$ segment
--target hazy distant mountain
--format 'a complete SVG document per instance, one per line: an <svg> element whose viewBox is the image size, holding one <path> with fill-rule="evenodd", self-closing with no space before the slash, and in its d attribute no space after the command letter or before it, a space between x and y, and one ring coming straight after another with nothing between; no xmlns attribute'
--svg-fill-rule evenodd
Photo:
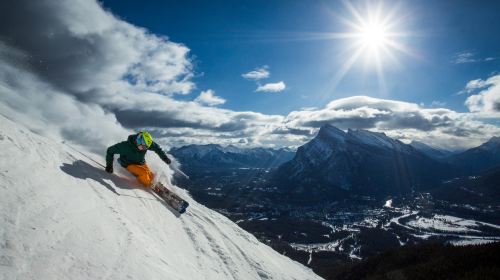
<svg viewBox="0 0 500 280"><path fill-rule="evenodd" d="M452 155L454 153L451 151L446 150L433 147L432 147L424 143L417 141L412 141L410 144L411 146L425 154L430 157L436 159L443 159Z"/></svg>
<svg viewBox="0 0 500 280"><path fill-rule="evenodd" d="M448 158L449 162L463 169L466 174L476 174L482 172L500 165L500 137L493 137L487 142L477 147L470 149L458 154L452 156Z"/></svg>
<svg viewBox="0 0 500 280"><path fill-rule="evenodd" d="M288 188L291 192L300 193L306 192L310 194L320 195L341 190L353 193L372 195L399 194L409 193L415 190L426 189L434 185L444 178L451 176L453 168L447 164L437 161L414 147L388 137L383 133L379 133L362 130L349 130L345 132L331 125L323 125L316 137L298 149L294 159L280 166L273 176L272 183L283 188Z"/></svg>
<svg viewBox="0 0 500 280"><path fill-rule="evenodd" d="M500 167L498 167L481 173L475 176L464 176L443 182L443 184L438 188L432 191L433 196L439 199L445 200L461 204L487 204L500 205Z"/></svg>
<svg viewBox="0 0 500 280"><path fill-rule="evenodd" d="M293 158L294 151L284 148L280 149L264 148L240 148L232 145L224 147L216 144L209 144L207 145L190 145L177 148L172 148L169 152L187 168L204 168L208 167L221 168L236 168L240 167L257 168L271 168L276 167Z"/></svg>

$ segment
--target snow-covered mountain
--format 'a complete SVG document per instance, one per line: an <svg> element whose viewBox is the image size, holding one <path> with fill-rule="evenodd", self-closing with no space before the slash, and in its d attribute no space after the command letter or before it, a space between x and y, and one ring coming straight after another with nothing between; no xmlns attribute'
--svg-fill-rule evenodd
<svg viewBox="0 0 500 280"><path fill-rule="evenodd" d="M462 168L466 174L476 174L487 170L496 167L500 166L500 137L492 137L490 140L477 147L469 149L461 153L452 156L448 158L448 161L453 164Z"/></svg>
<svg viewBox="0 0 500 280"><path fill-rule="evenodd" d="M445 150L432 147L422 142L418 141L412 141L410 144L411 146L432 158L441 160L452 155L454 153L451 151Z"/></svg>
<svg viewBox="0 0 500 280"><path fill-rule="evenodd" d="M276 167L293 158L294 152L288 149L256 148L241 148L231 145L225 147L215 144L209 144L207 145L189 145L172 149L168 152L176 157L183 165L189 168L198 167L210 167L225 168L250 167L271 168Z"/></svg>
<svg viewBox="0 0 500 280"><path fill-rule="evenodd" d="M321 279L309 269L279 254L223 216L193 201L187 192L175 186L170 187L190 202L190 209L180 217L153 194L139 187L131 177L109 175L102 170L103 157L81 152L61 142L43 137L0 115L0 241L0 279L225 279ZM168 167L162 166L163 173L154 154L147 160L159 173L158 178L168 185L171 175ZM123 169L115 165L118 173Z"/></svg>
<svg viewBox="0 0 500 280"><path fill-rule="evenodd" d="M386 136L385 134L363 130L349 130L345 132L331 125L325 125L320 128L317 136L312 140L299 148L294 159L280 166L273 176L273 184L286 188L298 193L305 191L319 197L328 197L328 192L332 195L349 192L371 195L402 194L415 190L428 188L442 178L446 178L453 169L445 163L438 162L411 146Z"/></svg>

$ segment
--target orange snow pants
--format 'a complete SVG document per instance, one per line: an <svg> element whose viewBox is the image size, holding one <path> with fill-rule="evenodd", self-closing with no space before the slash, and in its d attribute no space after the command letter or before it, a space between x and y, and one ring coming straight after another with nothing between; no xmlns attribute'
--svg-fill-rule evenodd
<svg viewBox="0 0 500 280"><path fill-rule="evenodd" d="M127 170L135 176L136 176L140 183L149 188L153 183L154 175L146 164L141 165L131 164L127 166Z"/></svg>

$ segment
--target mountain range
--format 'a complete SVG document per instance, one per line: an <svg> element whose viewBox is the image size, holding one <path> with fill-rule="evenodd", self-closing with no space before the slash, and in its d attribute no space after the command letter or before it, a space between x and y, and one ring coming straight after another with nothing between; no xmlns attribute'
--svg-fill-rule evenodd
<svg viewBox="0 0 500 280"><path fill-rule="evenodd" d="M288 193L301 195L305 193L311 197L329 197L347 194L355 194L379 196L408 194L413 192L432 189L440 185L445 179L479 173L500 164L500 137L495 137L478 147L457 154L447 151L436 149L422 143L416 142L409 144L390 138L383 133L373 132L365 130L349 130L345 132L331 125L326 124L321 127L316 137L298 149L294 158L280 166L272 175L271 183Z"/></svg>
<svg viewBox="0 0 500 280"><path fill-rule="evenodd" d="M290 199L294 196L303 197L305 193L311 199L331 199L352 194L373 196L402 195L420 191L428 191L441 186L443 182L450 179L482 173L500 164L500 137L494 137L480 146L461 152L453 152L432 147L424 143L416 141L406 144L382 133L359 129L343 131L327 123L321 127L317 135L310 141L298 148L296 152L290 149L252 148L241 148L234 146L224 147L216 144L202 145L190 145L171 149L170 153L180 161L186 170L207 169L252 168L262 168L271 169L267 183L272 187L276 187Z"/></svg>
<svg viewBox="0 0 500 280"><path fill-rule="evenodd" d="M189 173L190 180L183 183L197 200L222 213L280 252L312 268L320 275L329 279L337 279L341 273L353 273L348 260L373 256L390 248L406 245L433 242L455 244L476 244L497 239L499 193L500 161L494 158L500 148L498 138L493 138L482 145L465 151L446 151L417 141L407 144L381 133L364 130L342 130L330 125L323 125L313 139L297 149L287 161L273 169L231 168L256 166L257 160L247 161L235 160L245 154L255 154L254 150L214 145L193 145L175 149L182 152L183 158L176 156L185 167L194 162L201 161L208 168L201 173ZM223 167L216 169L223 159ZM474 231L474 235L462 234ZM270 161L274 153L265 160Z"/></svg>
<svg viewBox="0 0 500 280"><path fill-rule="evenodd" d="M277 149L267 148L241 148L231 145L225 147L215 144L209 144L207 145L190 145L177 148L173 148L168 152L178 159L187 169L206 168L274 168L292 159L294 155L294 151L286 148Z"/></svg>

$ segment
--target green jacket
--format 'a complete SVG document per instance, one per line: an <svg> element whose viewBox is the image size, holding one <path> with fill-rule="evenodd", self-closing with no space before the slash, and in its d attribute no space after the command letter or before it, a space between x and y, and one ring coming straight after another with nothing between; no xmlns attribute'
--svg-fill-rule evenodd
<svg viewBox="0 0 500 280"><path fill-rule="evenodd" d="M164 162L169 163L170 160L165 153L157 143L153 142L150 147L146 150L142 151L138 148L136 144L136 140L137 134L128 136L128 141L121 142L107 148L106 161L107 166L112 166L114 154L120 154L118 161L122 167L126 167L131 164L145 164L145 155L147 150L151 150L157 153Z"/></svg>

